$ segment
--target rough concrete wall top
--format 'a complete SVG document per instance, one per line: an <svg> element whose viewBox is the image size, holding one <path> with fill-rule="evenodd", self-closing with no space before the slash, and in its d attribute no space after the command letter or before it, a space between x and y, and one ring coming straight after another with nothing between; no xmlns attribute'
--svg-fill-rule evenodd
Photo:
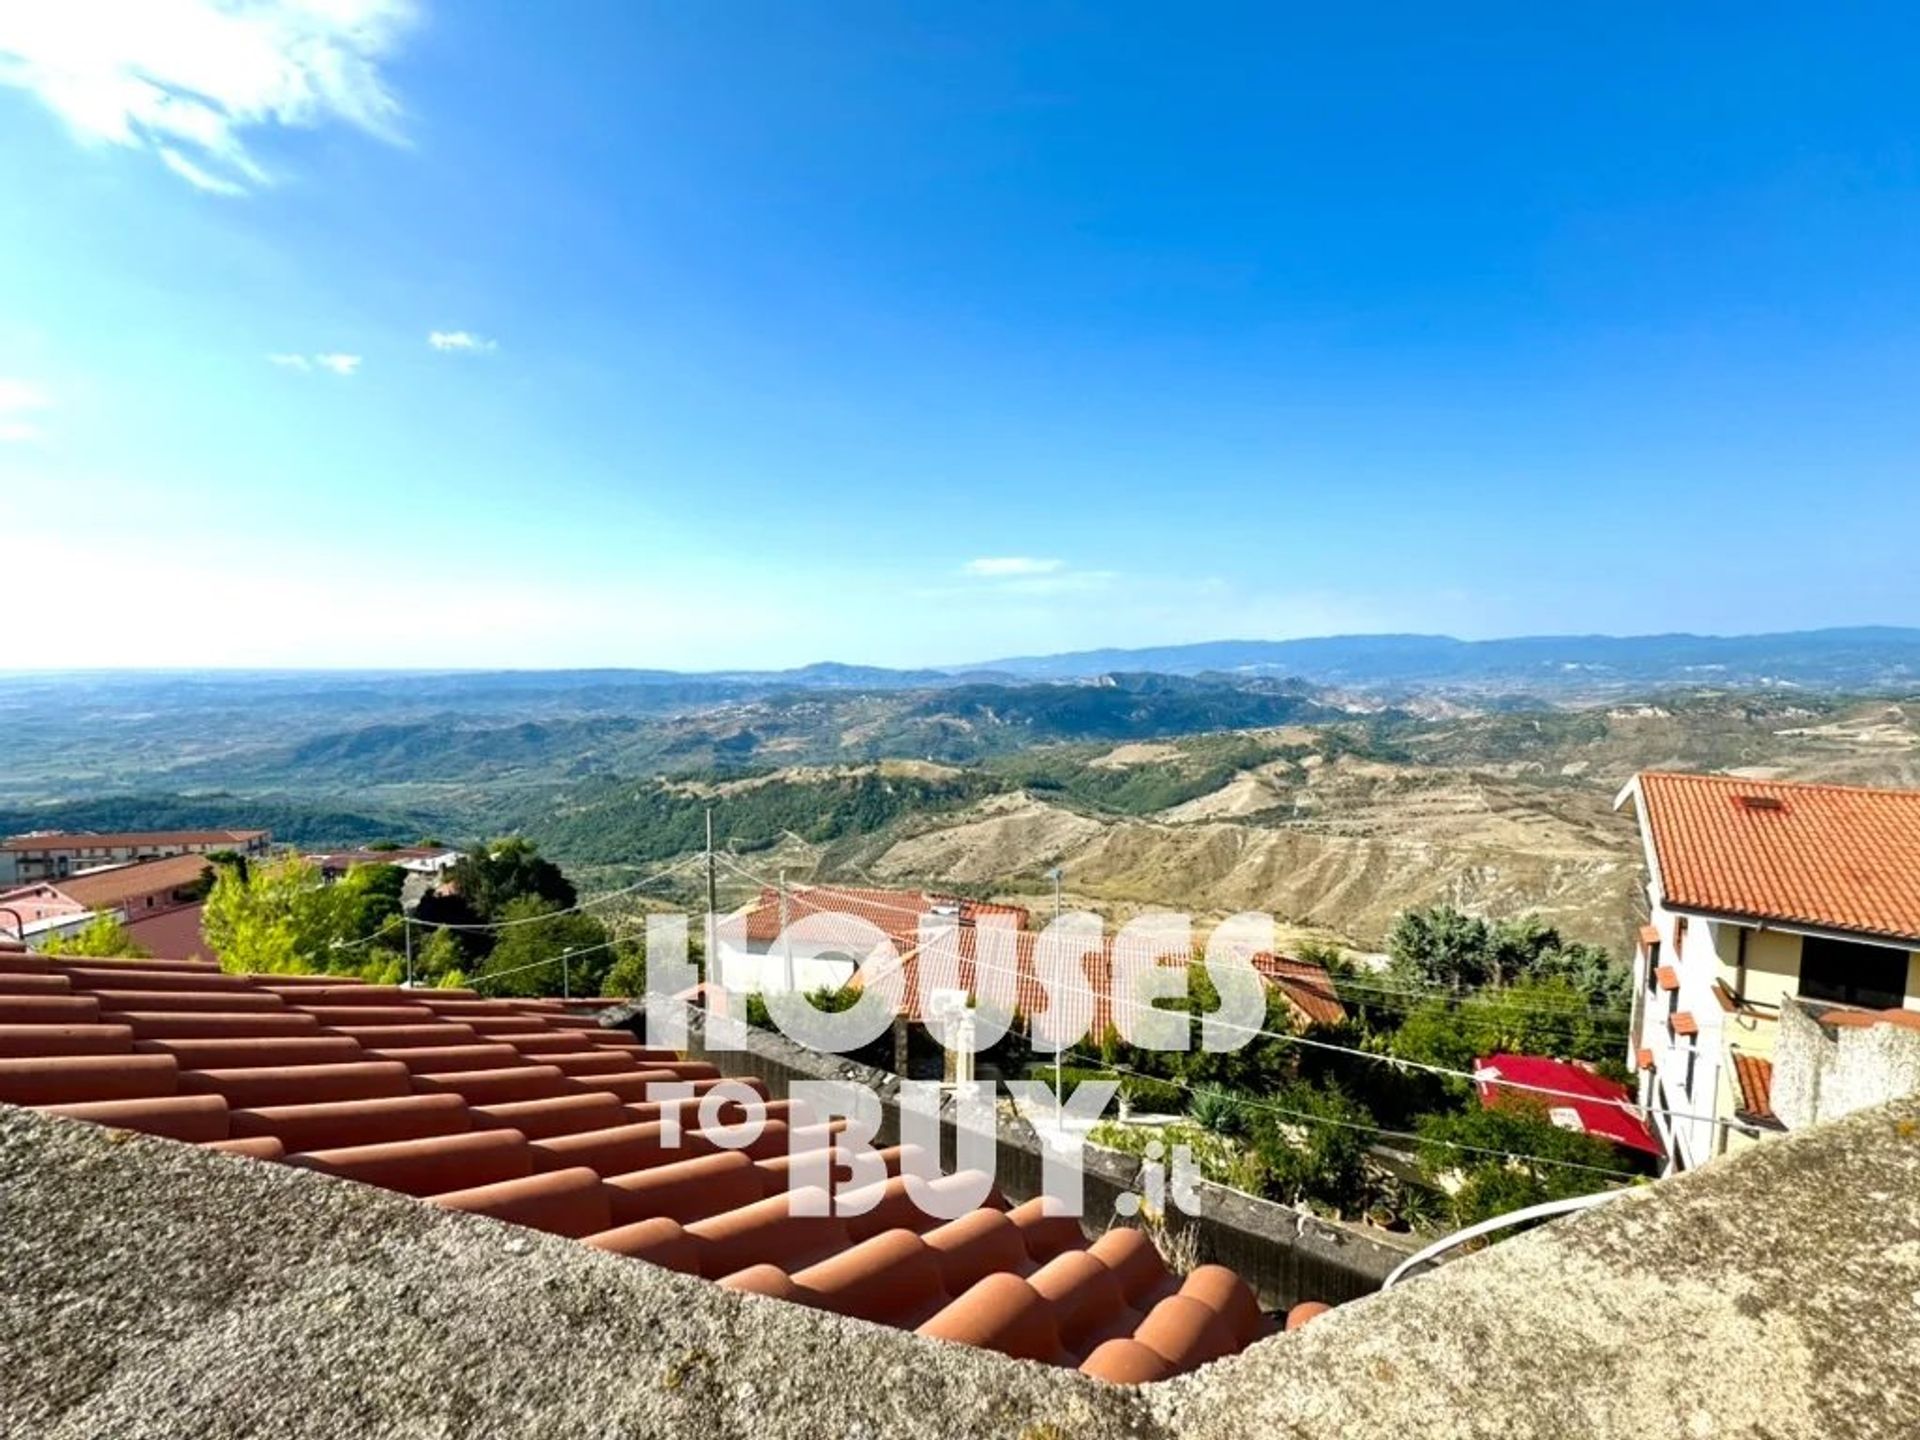
<svg viewBox="0 0 1920 1440"><path fill-rule="evenodd" d="M322 1175L0 1106L0 1436L68 1440L114 1437L487 1437L805 1437L1131 1436L1149 1429L1136 1395L1077 1375L747 1295L578 1244Z"/></svg>
<svg viewBox="0 0 1920 1440"><path fill-rule="evenodd" d="M1136 1391L748 1296L557 1240L322 1176L0 1108L0 1434L30 1436L527 1436L986 1437L1068 1440L1099 1436L1482 1437L1893 1437L1920 1431L1920 1102L1908 1101L1768 1144L1473 1257L1183 1379Z"/></svg>
<svg viewBox="0 0 1920 1440"><path fill-rule="evenodd" d="M1758 1146L1690 1174L1627 1193L1607 1206L1511 1240L1397 1289L1336 1309L1304 1330L1147 1392L1164 1423L1193 1438L1275 1434L1324 1440L1396 1436L1651 1440L1690 1437L1845 1440L1920 1436L1920 1102L1908 1100Z"/></svg>

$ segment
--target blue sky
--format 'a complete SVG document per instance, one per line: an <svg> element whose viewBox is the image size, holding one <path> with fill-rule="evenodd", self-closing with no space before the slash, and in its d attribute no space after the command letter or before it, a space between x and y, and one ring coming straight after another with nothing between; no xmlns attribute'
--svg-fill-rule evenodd
<svg viewBox="0 0 1920 1440"><path fill-rule="evenodd" d="M1308 6L445 3L332 0L231 10L210 0L67 0L0 17L0 482L13 593L37 597L10 628L10 664L749 665L832 659L908 664L1113 644L1410 628L1475 636L1556 631L1753 630L1920 619L1911 541L1920 520L1920 106L1913 12L1897 6Z"/></svg>

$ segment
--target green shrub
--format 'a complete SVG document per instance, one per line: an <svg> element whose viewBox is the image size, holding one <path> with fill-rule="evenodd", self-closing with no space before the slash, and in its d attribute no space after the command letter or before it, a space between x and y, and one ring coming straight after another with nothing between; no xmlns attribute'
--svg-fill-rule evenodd
<svg viewBox="0 0 1920 1440"><path fill-rule="evenodd" d="M1196 1123L1208 1131L1225 1136L1243 1136L1249 1128L1249 1120L1246 1106L1229 1092L1219 1086L1204 1086L1192 1094L1189 1112Z"/></svg>

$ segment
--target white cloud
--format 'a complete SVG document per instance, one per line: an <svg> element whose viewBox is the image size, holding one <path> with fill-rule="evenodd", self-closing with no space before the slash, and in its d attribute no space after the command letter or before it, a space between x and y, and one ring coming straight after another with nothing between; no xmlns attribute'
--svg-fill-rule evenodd
<svg viewBox="0 0 1920 1440"><path fill-rule="evenodd" d="M1011 556L1007 557L983 557L970 560L962 567L964 573L975 576L999 578L1053 574L1066 568L1061 559Z"/></svg>
<svg viewBox="0 0 1920 1440"><path fill-rule="evenodd" d="M235 181L224 179L196 165L177 150L168 146L159 146L157 152L163 164L197 188L212 194L227 196L239 196L248 193L245 185Z"/></svg>
<svg viewBox="0 0 1920 1440"><path fill-rule="evenodd" d="M148 149L175 173L209 194L238 195L272 180L242 139L245 132L268 127L311 128L338 119L393 141L402 110L378 70L416 14L414 0L57 0L0 4L0 83L31 91L84 142Z"/></svg>
<svg viewBox="0 0 1920 1440"><path fill-rule="evenodd" d="M41 432L39 426L26 417L33 413L50 407L51 399L41 387L25 381L0 377L0 443L21 443L37 439Z"/></svg>
<svg viewBox="0 0 1920 1440"><path fill-rule="evenodd" d="M271 353L266 358L270 364L304 373L319 368L342 377L350 377L357 372L363 357L353 354L330 352L308 355L297 353Z"/></svg>
<svg viewBox="0 0 1920 1440"><path fill-rule="evenodd" d="M437 351L447 352L488 353L498 349L497 341L462 330L452 331L433 331L429 333L427 343Z"/></svg>

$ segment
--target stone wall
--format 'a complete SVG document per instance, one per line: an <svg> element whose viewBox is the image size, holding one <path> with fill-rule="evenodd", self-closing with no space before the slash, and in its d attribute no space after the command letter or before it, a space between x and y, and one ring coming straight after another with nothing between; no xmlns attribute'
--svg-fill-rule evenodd
<svg viewBox="0 0 1920 1440"><path fill-rule="evenodd" d="M1920 1030L1884 1022L1867 1025L1824 1026L1819 1018L1829 1007L1788 997L1781 1005L1770 1092L1775 1113L1791 1130L1834 1119L1920 1091Z"/></svg>

